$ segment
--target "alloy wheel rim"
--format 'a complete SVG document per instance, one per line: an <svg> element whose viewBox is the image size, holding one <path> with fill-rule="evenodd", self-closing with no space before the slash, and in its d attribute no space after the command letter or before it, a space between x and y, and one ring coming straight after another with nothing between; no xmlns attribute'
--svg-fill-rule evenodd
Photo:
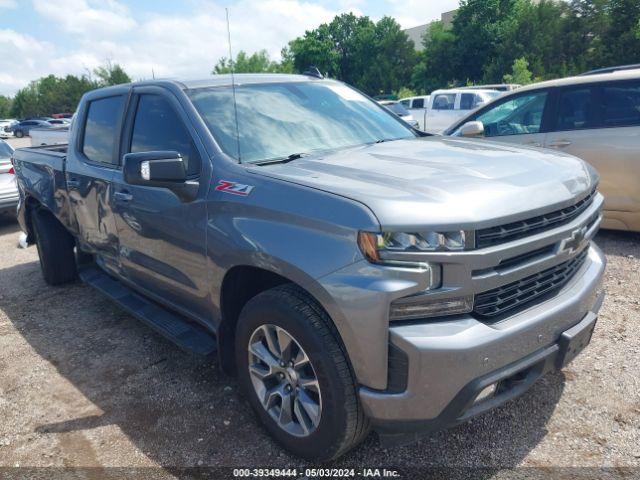
<svg viewBox="0 0 640 480"><path fill-rule="evenodd" d="M318 380L310 359L293 335L277 325L266 324L256 328L251 336L248 347L249 365L249 373L254 390L262 406L281 429L292 435L302 437L310 436L318 427L322 412L322 399Z"/></svg>

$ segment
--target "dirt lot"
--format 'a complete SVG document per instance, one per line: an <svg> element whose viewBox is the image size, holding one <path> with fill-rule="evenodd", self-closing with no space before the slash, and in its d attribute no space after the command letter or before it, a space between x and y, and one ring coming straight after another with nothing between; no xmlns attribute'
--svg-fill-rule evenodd
<svg viewBox="0 0 640 480"><path fill-rule="evenodd" d="M0 466L82 466L163 467L165 473L184 466L301 466L305 463L288 456L260 427L245 402L238 396L235 382L219 373L215 365L180 351L88 287L79 284L58 288L46 287L41 277L35 248L17 249L18 225L0 219ZM640 235L604 232L596 239L609 260L605 283L608 294L591 346L561 373L545 376L525 396L461 426L440 433L408 447L383 450L374 435L337 463L341 466L480 466L494 468L522 466L547 466L640 467Z"/></svg>

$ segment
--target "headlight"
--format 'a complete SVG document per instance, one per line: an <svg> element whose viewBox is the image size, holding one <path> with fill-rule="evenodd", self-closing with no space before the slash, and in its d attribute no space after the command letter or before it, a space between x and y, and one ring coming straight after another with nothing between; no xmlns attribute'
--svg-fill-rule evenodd
<svg viewBox="0 0 640 480"><path fill-rule="evenodd" d="M367 259L375 263L380 263L384 258L384 252L396 253L407 252L460 251L468 247L469 233L462 231L440 232L431 231L419 233L387 232L379 233L359 232L358 241L361 250Z"/></svg>
<svg viewBox="0 0 640 480"><path fill-rule="evenodd" d="M437 300L430 300L423 294L419 294L410 297L406 297L395 301L391 303L389 317L390 321L401 320L407 320L449 315L468 313L473 310L474 298L470 296Z"/></svg>

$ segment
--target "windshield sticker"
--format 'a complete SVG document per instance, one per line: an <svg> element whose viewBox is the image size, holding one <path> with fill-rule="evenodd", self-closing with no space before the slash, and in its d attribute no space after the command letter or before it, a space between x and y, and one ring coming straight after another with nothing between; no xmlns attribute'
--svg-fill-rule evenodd
<svg viewBox="0 0 640 480"><path fill-rule="evenodd" d="M255 186L240 184L233 182L224 180L220 180L215 190L231 194L242 196L248 196L251 192Z"/></svg>

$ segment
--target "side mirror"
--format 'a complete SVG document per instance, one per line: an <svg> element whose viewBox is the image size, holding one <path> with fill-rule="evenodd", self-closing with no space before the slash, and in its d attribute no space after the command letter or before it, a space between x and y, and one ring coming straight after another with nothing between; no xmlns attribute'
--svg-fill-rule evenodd
<svg viewBox="0 0 640 480"><path fill-rule="evenodd" d="M180 154L175 151L151 151L125 154L123 160L123 168L124 180L127 184L170 189L183 201L192 201L197 196L198 186L198 181L188 181L184 162Z"/></svg>
<svg viewBox="0 0 640 480"><path fill-rule="evenodd" d="M482 122L478 121L468 121L459 129L458 136L469 137L478 137L483 136L484 132L484 126Z"/></svg>

